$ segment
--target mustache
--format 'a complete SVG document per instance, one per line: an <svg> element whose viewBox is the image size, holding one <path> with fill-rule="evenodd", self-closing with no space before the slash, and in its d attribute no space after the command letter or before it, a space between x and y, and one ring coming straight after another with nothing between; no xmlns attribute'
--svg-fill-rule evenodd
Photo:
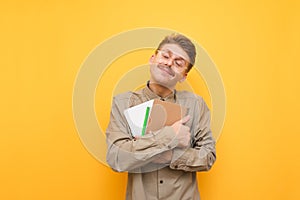
<svg viewBox="0 0 300 200"><path fill-rule="evenodd" d="M161 70L162 69L168 73L173 76L175 76L175 72L171 69L172 68L164 65L158 64L158 66Z"/></svg>

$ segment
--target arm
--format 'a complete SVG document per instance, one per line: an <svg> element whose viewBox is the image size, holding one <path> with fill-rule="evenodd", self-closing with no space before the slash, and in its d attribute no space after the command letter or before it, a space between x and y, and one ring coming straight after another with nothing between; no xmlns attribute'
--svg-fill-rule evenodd
<svg viewBox="0 0 300 200"><path fill-rule="evenodd" d="M165 127L159 131L154 133L150 133L136 139L132 137L128 131L127 125L123 113L124 108L120 108L123 106L118 105L117 101L114 97L111 113L109 125L106 131L107 145L107 162L114 170L119 171L134 171L139 168L144 166L156 159L158 155L169 150L173 149L177 146L178 142L175 136L175 132L173 131L172 127Z"/></svg>
<svg viewBox="0 0 300 200"><path fill-rule="evenodd" d="M210 125L210 112L207 106L202 98L200 98L196 107L195 108L195 113L193 117L194 121L193 122L193 126L195 126L194 131L194 140L191 147L185 149L181 149L177 148L173 149L172 162L171 160L170 168L179 170L190 171L206 171L210 169L214 163L216 159L215 142L212 136Z"/></svg>

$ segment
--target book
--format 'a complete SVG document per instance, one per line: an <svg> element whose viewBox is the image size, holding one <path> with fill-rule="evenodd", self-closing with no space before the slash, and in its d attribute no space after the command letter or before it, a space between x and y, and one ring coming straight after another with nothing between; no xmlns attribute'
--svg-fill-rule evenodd
<svg viewBox="0 0 300 200"><path fill-rule="evenodd" d="M130 127L131 133L134 137L138 136L142 136L147 133L151 131L155 131L159 130L165 126L170 126L177 121L183 118L187 113L187 108L178 104L159 100L155 99L140 104L124 110L124 114L127 121Z"/></svg>

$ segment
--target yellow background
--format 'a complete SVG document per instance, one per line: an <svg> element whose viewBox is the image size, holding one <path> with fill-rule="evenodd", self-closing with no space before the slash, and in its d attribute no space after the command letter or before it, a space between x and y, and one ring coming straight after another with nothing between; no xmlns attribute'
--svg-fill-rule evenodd
<svg viewBox="0 0 300 200"><path fill-rule="evenodd" d="M198 173L199 186L202 199L207 200L300 199L299 186L300 173L299 134L299 57L300 47L299 32L300 6L299 1L259 1L214 1L191 0L181 1L114 1L33 1L14 1L0 2L0 25L1 29L0 46L0 89L1 93L0 106L0 160L0 199L50 199L123 199L125 194L126 174L115 173L92 157L82 145L75 128L72 113L72 92L75 79L81 64L90 52L105 39L120 32L142 27L159 27L173 29L186 34L199 42L207 51L217 65L224 82L227 98L227 112L223 132L217 143L217 161L210 172ZM106 124L109 116L105 114L104 119Z"/></svg>

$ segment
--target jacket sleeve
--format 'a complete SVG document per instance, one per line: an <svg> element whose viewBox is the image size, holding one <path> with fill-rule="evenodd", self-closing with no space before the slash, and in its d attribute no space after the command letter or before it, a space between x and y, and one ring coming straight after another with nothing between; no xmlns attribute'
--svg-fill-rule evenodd
<svg viewBox="0 0 300 200"><path fill-rule="evenodd" d="M134 172L138 169L146 165L151 162L155 159L162 153L169 150L173 149L177 146L178 142L175 137L175 133L171 127L165 127L158 131L154 133L149 133L142 137L137 138L133 138L130 133L123 112L124 108L118 105L118 100L114 98L110 117L110 121L108 127L106 131L107 151L106 160L110 167L116 171L120 172L125 171Z"/></svg>
<svg viewBox="0 0 300 200"><path fill-rule="evenodd" d="M191 147L186 149L181 149L177 148L173 149L173 153L172 160L170 166L171 170L172 169L187 171L206 171L210 169L214 163L216 159L215 141L213 138L212 133L210 127L210 112L206 104L200 96L195 107L195 113L193 117L193 121L192 126L194 126L193 130L192 138Z"/></svg>

